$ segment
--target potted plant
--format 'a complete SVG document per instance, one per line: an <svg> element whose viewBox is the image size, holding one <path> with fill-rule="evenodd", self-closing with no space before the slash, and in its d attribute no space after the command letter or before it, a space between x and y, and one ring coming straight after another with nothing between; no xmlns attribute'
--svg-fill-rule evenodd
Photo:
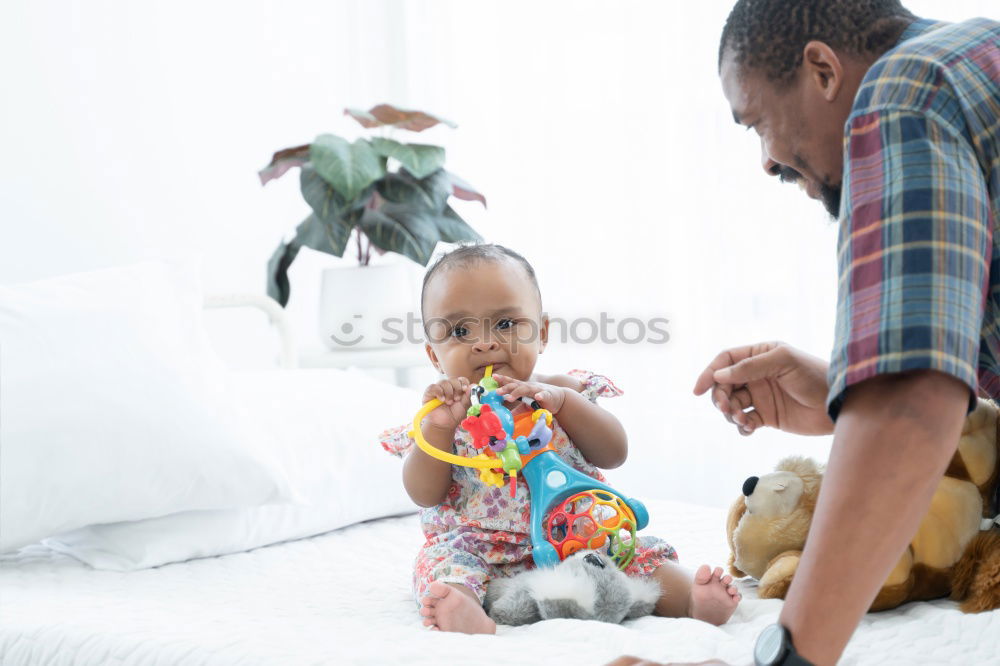
<svg viewBox="0 0 1000 666"><path fill-rule="evenodd" d="M321 303L321 335L330 348L378 346L378 335L363 335L364 323L357 321L366 315L369 330L379 315L397 316L409 309L409 291L400 288L400 280L410 281L401 264L369 265L372 250L397 253L426 266L437 243L477 240L481 237L448 205L449 196L486 204L485 197L444 168L445 150L441 146L399 142L384 131L397 129L419 132L441 123L455 128L454 124L426 113L382 104L365 111L345 108L345 113L367 129L382 128L383 136L362 137L352 142L329 133L318 136L312 143L276 151L269 165L258 173L263 185L296 167L300 168L300 190L311 211L289 240L278 245L267 266L267 293L285 307L291 294L287 271L303 246L341 258L353 237L358 266L324 270Z"/></svg>

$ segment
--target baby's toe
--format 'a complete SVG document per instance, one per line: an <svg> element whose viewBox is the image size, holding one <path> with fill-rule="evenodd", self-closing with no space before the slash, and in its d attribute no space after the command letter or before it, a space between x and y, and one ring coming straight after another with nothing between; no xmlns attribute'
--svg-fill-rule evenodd
<svg viewBox="0 0 1000 666"><path fill-rule="evenodd" d="M427 596L442 599L448 596L452 590L448 585L439 581L433 581L429 587Z"/></svg>
<svg viewBox="0 0 1000 666"><path fill-rule="evenodd" d="M711 568L707 565L701 565L696 572L694 578L694 582L699 585L706 585L711 579Z"/></svg>
<svg viewBox="0 0 1000 666"><path fill-rule="evenodd" d="M733 579L730 575L726 575L721 578L721 580L722 584L727 586L731 584Z"/></svg>
<svg viewBox="0 0 1000 666"><path fill-rule="evenodd" d="M723 571L721 567L716 567L713 572L712 575L715 579L719 579L723 576Z"/></svg>

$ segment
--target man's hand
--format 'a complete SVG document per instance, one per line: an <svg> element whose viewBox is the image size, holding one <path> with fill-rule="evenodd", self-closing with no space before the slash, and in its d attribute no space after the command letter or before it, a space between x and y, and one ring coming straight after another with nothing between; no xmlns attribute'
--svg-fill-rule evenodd
<svg viewBox="0 0 1000 666"><path fill-rule="evenodd" d="M712 401L728 421L735 424L742 435L749 435L762 426L770 426L793 434L814 435L832 434L834 425L827 413L825 404L828 390L826 375L828 364L820 359L780 342L768 342L729 349L719 354L698 377L694 390L695 395L702 395L711 388Z"/></svg>

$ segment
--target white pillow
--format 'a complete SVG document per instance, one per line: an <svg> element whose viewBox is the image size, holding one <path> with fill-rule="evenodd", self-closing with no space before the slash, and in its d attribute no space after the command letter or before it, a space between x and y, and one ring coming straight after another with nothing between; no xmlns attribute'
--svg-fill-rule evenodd
<svg viewBox="0 0 1000 666"><path fill-rule="evenodd" d="M268 506L230 511L195 511L149 520L87 527L46 540L45 545L69 554L98 569L126 571L197 558L239 552L274 543L315 535L368 519L413 512L416 508L403 489L401 461L383 450L377 437L383 429L410 421L420 405L420 392L378 382L359 372L328 369L243 371L232 375L234 387L274 447L282 456L294 490L306 503ZM377 544L359 544L360 551Z"/></svg>
<svg viewBox="0 0 1000 666"><path fill-rule="evenodd" d="M244 424L235 402L224 393L224 373L202 327L202 298L196 273L162 263L149 262L132 266L64 276L22 285L0 288L0 552L16 549L56 533L95 523L140 519L188 510L231 508L284 500L291 495L281 465L265 454L258 436Z"/></svg>

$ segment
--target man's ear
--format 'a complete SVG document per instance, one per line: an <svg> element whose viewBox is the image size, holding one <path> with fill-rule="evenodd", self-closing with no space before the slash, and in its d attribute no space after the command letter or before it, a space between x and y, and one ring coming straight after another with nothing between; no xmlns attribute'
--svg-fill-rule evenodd
<svg viewBox="0 0 1000 666"><path fill-rule="evenodd" d="M844 83L844 66L836 52L828 45L820 41L809 41L803 49L803 61L802 65L807 81L813 85L828 102L835 101Z"/></svg>
<svg viewBox="0 0 1000 666"><path fill-rule="evenodd" d="M543 352L547 346L550 321L548 315L543 313L541 317L541 323L539 333L540 344L539 353Z"/></svg>
<svg viewBox="0 0 1000 666"><path fill-rule="evenodd" d="M436 369L439 373L443 373L443 369L441 368L440 363L436 354L429 343L425 343L425 351L428 357L432 364Z"/></svg>

